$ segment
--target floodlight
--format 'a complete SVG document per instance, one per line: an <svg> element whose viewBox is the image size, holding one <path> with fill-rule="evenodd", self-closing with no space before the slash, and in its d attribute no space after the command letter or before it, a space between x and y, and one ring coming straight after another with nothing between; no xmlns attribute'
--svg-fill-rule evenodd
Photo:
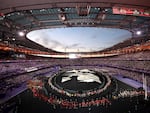
<svg viewBox="0 0 150 113"><path fill-rule="evenodd" d="M18 34L20 36L24 36L26 34L22 31L19 31Z"/></svg>
<svg viewBox="0 0 150 113"><path fill-rule="evenodd" d="M137 35L141 35L142 32L141 31L137 31L136 33Z"/></svg>

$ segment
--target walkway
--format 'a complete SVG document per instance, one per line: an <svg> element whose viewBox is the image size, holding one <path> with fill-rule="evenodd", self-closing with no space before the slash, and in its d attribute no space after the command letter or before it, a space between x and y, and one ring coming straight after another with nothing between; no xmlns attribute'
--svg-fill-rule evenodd
<svg viewBox="0 0 150 113"><path fill-rule="evenodd" d="M143 87L143 84L130 78L119 75L114 75L113 77L122 82L126 84L131 86L132 87L137 89ZM150 92L150 87L148 87L148 92Z"/></svg>

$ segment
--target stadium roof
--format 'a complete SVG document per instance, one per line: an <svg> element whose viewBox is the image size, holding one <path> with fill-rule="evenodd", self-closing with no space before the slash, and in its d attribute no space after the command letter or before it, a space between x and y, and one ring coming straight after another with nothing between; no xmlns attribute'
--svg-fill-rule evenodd
<svg viewBox="0 0 150 113"><path fill-rule="evenodd" d="M0 31L2 36L7 35L16 36L16 33L21 30L27 33L27 32L38 29L49 28L72 27L95 27L116 28L127 29L133 33L138 30L142 30L145 35L149 35L150 23L150 4L149 0L144 0L140 1L134 0L129 1L125 0L23 0L25 1L19 0L0 0L1 4L0 5ZM119 15L117 11L121 11ZM18 39L21 40L21 38Z"/></svg>
<svg viewBox="0 0 150 113"><path fill-rule="evenodd" d="M131 2L124 0L113 0L109 1L103 0L54 0L56 1L50 0L24 0L26 1L18 0L9 1L7 0L2 0L0 6L0 8L1 16L3 12L5 18L0 20L4 21L3 25L7 27L24 30L24 29L28 30L44 28L63 27L85 26L104 27L109 27L118 28L129 29L129 30L137 28L144 28L148 27L148 23L150 23L150 18L148 17L138 16L138 14L133 15L135 16L127 15L113 14L113 7L117 7L132 8L147 10L147 12L150 11L150 4L149 0L145 0L139 1L135 0L129 1Z"/></svg>

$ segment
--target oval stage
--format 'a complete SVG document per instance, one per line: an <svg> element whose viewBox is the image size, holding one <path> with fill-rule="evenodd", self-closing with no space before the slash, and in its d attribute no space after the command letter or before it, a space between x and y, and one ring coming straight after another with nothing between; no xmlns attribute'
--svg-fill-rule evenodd
<svg viewBox="0 0 150 113"><path fill-rule="evenodd" d="M96 94L99 94L108 89L107 88L111 83L111 78L110 80L109 76L102 74L102 73L91 70L85 69L79 69L77 70L61 71L56 74L55 74L49 78L48 83L51 88L57 92L68 96L71 97L85 97Z"/></svg>

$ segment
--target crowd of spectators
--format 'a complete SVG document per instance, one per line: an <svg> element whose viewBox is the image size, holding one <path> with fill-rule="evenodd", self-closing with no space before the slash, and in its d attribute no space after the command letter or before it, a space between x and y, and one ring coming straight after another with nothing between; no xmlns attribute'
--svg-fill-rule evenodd
<svg viewBox="0 0 150 113"><path fill-rule="evenodd" d="M54 58L48 59L41 59L43 58L36 60L1 60L0 63L0 89L0 94L2 95L6 93L8 89L12 89L12 87L18 87L18 84L21 84L26 81L33 78L34 76L39 75L42 73L47 73L52 70L55 71L54 67L58 66L59 67L64 69L71 68L73 69L78 68L78 69L82 67L82 68L100 70L104 70L108 72L113 75L118 74L118 75L122 75L126 77L128 77L137 81L142 82L142 74L146 75L147 79L147 83L149 87L150 85L150 77L148 76L150 71L150 66L149 51L145 51L145 52L134 53L112 57L104 58L98 58L72 59L52 59ZM26 71L31 67L37 68L34 70L30 72ZM54 69L49 69L52 68Z"/></svg>
<svg viewBox="0 0 150 113"><path fill-rule="evenodd" d="M41 64L39 63L40 61L31 62L33 61L24 62L26 61L19 62L21 61L15 62L10 61L8 62L2 62L0 66L3 69L0 72L0 98L4 98L5 97L7 93L12 93L10 92L17 88L21 87L22 84L26 84L27 81L33 79L35 76L44 75L47 73L49 73L54 69L49 67L51 66L49 66L44 64ZM34 66L38 68L39 69L35 70L28 71L26 70L29 69L29 67L33 67ZM46 67L48 66L48 68Z"/></svg>

